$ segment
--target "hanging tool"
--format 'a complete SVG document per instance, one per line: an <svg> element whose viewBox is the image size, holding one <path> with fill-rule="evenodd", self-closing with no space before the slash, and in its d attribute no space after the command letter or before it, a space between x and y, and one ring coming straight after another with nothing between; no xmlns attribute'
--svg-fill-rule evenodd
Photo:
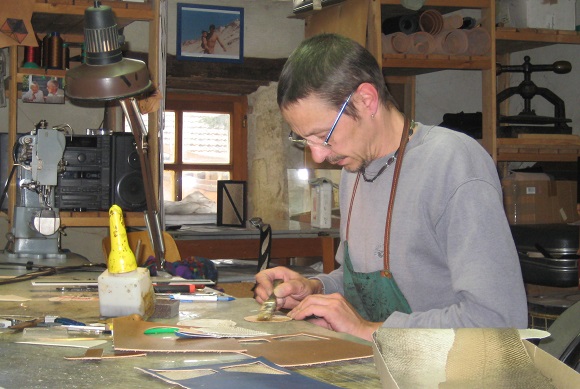
<svg viewBox="0 0 580 389"><path fill-rule="evenodd" d="M258 259L257 273L268 268L269 267L272 238L272 230L270 225L264 223L260 217L255 217L250 219L250 223L259 230L260 234L260 249Z"/></svg>

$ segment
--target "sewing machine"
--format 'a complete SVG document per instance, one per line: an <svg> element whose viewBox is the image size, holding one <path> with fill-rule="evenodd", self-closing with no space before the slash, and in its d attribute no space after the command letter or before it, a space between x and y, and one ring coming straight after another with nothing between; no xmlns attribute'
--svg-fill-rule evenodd
<svg viewBox="0 0 580 389"><path fill-rule="evenodd" d="M65 147L65 134L61 131L49 128L46 120L41 120L31 132L18 138L13 151L14 163L16 167L16 201L11 232L7 234L8 243L6 253L9 258L63 258L67 256L60 249L60 218L58 209L54 207L54 189L57 183L58 173L64 171L63 155Z"/></svg>

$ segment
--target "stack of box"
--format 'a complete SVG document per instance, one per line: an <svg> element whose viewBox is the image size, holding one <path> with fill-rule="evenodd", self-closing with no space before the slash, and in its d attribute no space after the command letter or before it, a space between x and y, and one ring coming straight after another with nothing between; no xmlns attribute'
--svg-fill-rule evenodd
<svg viewBox="0 0 580 389"><path fill-rule="evenodd" d="M510 224L537 224L570 223L579 219L576 209L577 201L577 182L554 180L545 173L511 173L502 180L504 207Z"/></svg>
<svg viewBox="0 0 580 389"><path fill-rule="evenodd" d="M311 182L311 223L312 227L321 228L331 228L332 224L331 220L333 187L332 182L324 177Z"/></svg>
<svg viewBox="0 0 580 389"><path fill-rule="evenodd" d="M576 26L576 0L554 0L548 1L526 0L498 0L496 8L496 22L504 27L549 29L560 30L575 30Z"/></svg>

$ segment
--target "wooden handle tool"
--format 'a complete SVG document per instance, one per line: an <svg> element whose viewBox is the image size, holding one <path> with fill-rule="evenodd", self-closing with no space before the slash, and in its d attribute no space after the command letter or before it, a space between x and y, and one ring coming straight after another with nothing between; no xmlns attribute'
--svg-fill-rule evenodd
<svg viewBox="0 0 580 389"><path fill-rule="evenodd" d="M276 297L273 291L272 292L268 299L264 301L256 318L259 321L271 321L273 314L276 309ZM275 288L284 281L276 278L273 283L273 288Z"/></svg>

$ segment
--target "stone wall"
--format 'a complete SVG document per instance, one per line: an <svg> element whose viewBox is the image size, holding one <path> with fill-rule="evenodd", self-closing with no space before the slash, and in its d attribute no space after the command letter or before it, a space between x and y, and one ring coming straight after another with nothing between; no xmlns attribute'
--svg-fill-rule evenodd
<svg viewBox="0 0 580 389"><path fill-rule="evenodd" d="M302 167L304 159L304 152L291 146L287 139L290 129L281 116L276 99L277 83L273 82L269 85L261 87L255 92L248 96L248 217L261 217L265 222L289 219L287 169Z"/></svg>

